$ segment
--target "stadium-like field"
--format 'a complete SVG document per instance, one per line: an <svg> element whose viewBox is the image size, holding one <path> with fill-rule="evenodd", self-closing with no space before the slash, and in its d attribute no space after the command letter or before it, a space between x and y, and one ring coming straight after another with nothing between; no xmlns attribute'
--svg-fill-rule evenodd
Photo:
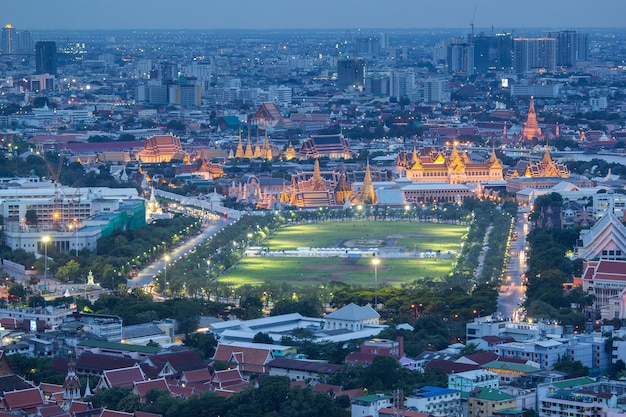
<svg viewBox="0 0 626 417"><path fill-rule="evenodd" d="M283 228L265 241L260 244L271 251L295 250L299 248L373 248L399 250L411 254L427 252L436 257L411 257L395 259L381 257L377 270L379 286L388 285L398 285L425 277L442 278L450 272L455 261L455 256L448 256L448 252L458 254L461 249L462 236L467 232L467 226L438 223L395 221L352 221L350 222L335 222L294 225ZM236 266L220 277L219 281L235 285L251 284L256 285L268 281L276 283L288 282L296 287L321 284L331 281L340 281L351 285L374 286L374 267L370 256L341 258L337 257L294 257L246 256Z"/></svg>

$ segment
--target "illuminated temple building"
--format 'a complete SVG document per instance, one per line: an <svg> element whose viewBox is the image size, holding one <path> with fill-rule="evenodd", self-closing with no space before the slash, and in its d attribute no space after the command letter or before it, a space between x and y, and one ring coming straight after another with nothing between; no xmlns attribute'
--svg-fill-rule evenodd
<svg viewBox="0 0 626 417"><path fill-rule="evenodd" d="M331 159L348 159L352 158L352 152L347 139L342 134L338 134L334 135L320 135L312 136L302 142L301 149L297 152L297 157L302 160L312 158L327 157Z"/></svg>
<svg viewBox="0 0 626 417"><path fill-rule="evenodd" d="M146 163L154 163L169 162L173 159L178 159L182 160L187 156L183 150L180 142L180 138L172 135L156 135L146 139L144 149L140 151L136 154L136 159Z"/></svg>
<svg viewBox="0 0 626 417"><path fill-rule="evenodd" d="M456 142L454 143L451 151L447 155L436 148L425 148L418 150L414 148L412 153L407 152L398 154L396 161L396 169L401 177L405 177L413 182L424 183L445 183L449 184L472 183L478 183L486 181L503 181L502 165L493 149L490 157L483 161L472 161L466 152L457 150Z"/></svg>
<svg viewBox="0 0 626 417"><path fill-rule="evenodd" d="M535 162L527 160L519 160L516 165L508 170L505 175L507 192L516 192L526 188L533 188L537 189L550 188L564 179L569 177L569 171L565 164L552 160L548 147L546 144L545 152L541 161Z"/></svg>

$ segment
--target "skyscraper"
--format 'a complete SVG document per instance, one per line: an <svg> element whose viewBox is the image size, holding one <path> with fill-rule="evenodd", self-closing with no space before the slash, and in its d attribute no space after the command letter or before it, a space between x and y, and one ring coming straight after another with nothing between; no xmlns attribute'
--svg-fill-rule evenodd
<svg viewBox="0 0 626 417"><path fill-rule="evenodd" d="M358 58L356 59L346 59L338 62L337 81L337 85L341 87L354 86L365 86L365 63L362 59Z"/></svg>
<svg viewBox="0 0 626 417"><path fill-rule="evenodd" d="M555 38L544 37L540 38L517 38L513 39L514 60L514 71L517 73L524 73L529 71L546 72L554 72L556 69L556 51L557 41Z"/></svg>
<svg viewBox="0 0 626 417"><path fill-rule="evenodd" d="M474 46L474 63L475 73L484 74L488 72L499 71L509 72L512 68L513 48L512 38L510 34L497 34L494 36L487 36L481 33L470 39Z"/></svg>
<svg viewBox="0 0 626 417"><path fill-rule="evenodd" d="M15 53L16 43L16 30L8 23L4 28L2 28L0 40L0 51L4 54L11 54Z"/></svg>
<svg viewBox="0 0 626 417"><path fill-rule="evenodd" d="M453 39L448 46L447 54L448 72L453 73L468 75L474 75L474 45L463 39Z"/></svg>
<svg viewBox="0 0 626 417"><path fill-rule="evenodd" d="M35 74L47 74L56 75L57 69L57 56L56 43L53 41L38 41L35 46L36 69Z"/></svg>
<svg viewBox="0 0 626 417"><path fill-rule="evenodd" d="M555 38L557 42L556 51L556 65L560 67L568 67L570 68L575 67L577 51L577 37L575 31L565 30L566 31L553 32L549 32L548 36L551 38Z"/></svg>

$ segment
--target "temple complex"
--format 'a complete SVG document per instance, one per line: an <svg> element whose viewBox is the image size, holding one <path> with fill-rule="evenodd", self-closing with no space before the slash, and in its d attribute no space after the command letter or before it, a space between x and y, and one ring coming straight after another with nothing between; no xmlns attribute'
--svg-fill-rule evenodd
<svg viewBox="0 0 626 417"><path fill-rule="evenodd" d="M185 160L186 154L183 150L180 142L180 138L172 135L156 135L146 139L144 149L137 153L136 158L142 162L149 163L154 163L169 162L173 159Z"/></svg>
<svg viewBox="0 0 626 417"><path fill-rule="evenodd" d="M414 147L412 154L400 153L396 160L396 169L401 177L405 177L413 182L438 182L451 184L468 183L479 183L485 181L503 181L502 165L493 149L490 158L480 162L472 161L466 152L459 151L454 141L451 152L447 155L436 148L425 148L418 150Z"/></svg>

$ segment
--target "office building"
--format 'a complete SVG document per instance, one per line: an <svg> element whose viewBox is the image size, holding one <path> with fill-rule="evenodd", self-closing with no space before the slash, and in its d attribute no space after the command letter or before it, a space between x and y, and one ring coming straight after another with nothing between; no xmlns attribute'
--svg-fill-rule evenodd
<svg viewBox="0 0 626 417"><path fill-rule="evenodd" d="M474 45L462 39L453 39L448 46L447 55L448 71L451 73L466 75L472 75L474 72Z"/></svg>
<svg viewBox="0 0 626 417"><path fill-rule="evenodd" d="M342 60L337 63L337 84L339 87L360 86L365 86L365 63L362 59L358 58L356 59L348 59Z"/></svg>
<svg viewBox="0 0 626 417"><path fill-rule="evenodd" d="M57 56L56 43L53 41L38 41L35 45L35 52L36 66L35 75L47 74L56 75L57 69Z"/></svg>
<svg viewBox="0 0 626 417"><path fill-rule="evenodd" d="M517 38L513 39L513 45L514 57L513 64L515 73L524 73L532 71L542 73L556 71L556 61L557 41L555 38L543 37L541 38Z"/></svg>
<svg viewBox="0 0 626 417"><path fill-rule="evenodd" d="M513 55L513 43L511 34L497 34L494 36L487 36L482 33L475 36L471 39L474 46L474 69L476 73L481 74L498 71L509 72L512 70Z"/></svg>

